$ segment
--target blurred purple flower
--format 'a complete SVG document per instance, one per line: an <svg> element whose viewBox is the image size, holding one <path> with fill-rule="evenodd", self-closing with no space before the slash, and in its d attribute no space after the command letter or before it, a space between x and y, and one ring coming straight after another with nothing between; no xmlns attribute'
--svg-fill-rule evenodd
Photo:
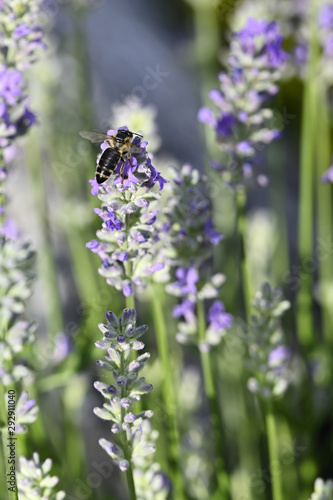
<svg viewBox="0 0 333 500"><path fill-rule="evenodd" d="M174 286L180 289L181 295L192 294L196 295L197 291L196 284L199 278L197 271L195 268L192 267L187 269L183 268L177 268L175 273L178 280L174 284Z"/></svg>
<svg viewBox="0 0 333 500"><path fill-rule="evenodd" d="M322 6L319 12L318 16L318 20L319 28L322 29L329 30L333 30L333 3L327 3Z"/></svg>
<svg viewBox="0 0 333 500"><path fill-rule="evenodd" d="M227 329L231 327L233 322L233 318L231 314L225 312L224 304L220 301L215 301L211 307L208 312L208 320L210 324L209 327L217 331Z"/></svg>
<svg viewBox="0 0 333 500"><path fill-rule="evenodd" d="M131 296L133 291L132 286L130 281L129 280L125 282L124 282L122 287L124 296L127 297Z"/></svg>
<svg viewBox="0 0 333 500"><path fill-rule="evenodd" d="M281 345L275 348L271 351L269 355L268 362L270 366L281 366L279 365L286 363L284 362L290 359L291 353L289 348Z"/></svg>
<svg viewBox="0 0 333 500"><path fill-rule="evenodd" d="M257 20L253 18L249 18L243 30L236 33L234 35L239 41L244 52L253 55L257 53L259 58L267 60L268 64L273 67L278 67L285 62L287 56L286 52L282 49L282 44L283 38L280 32L278 25L274 22L269 23L264 20ZM260 40L260 53L256 43L256 37L263 37L264 41Z"/></svg>
<svg viewBox="0 0 333 500"><path fill-rule="evenodd" d="M19 38L24 37L32 33L32 29L25 24L26 23L22 23L14 29L14 35L18 37Z"/></svg>
<svg viewBox="0 0 333 500"><path fill-rule="evenodd" d="M9 105L13 105L16 104L18 98L22 96L22 91L20 87L22 82L22 76L20 72L14 69L9 69L3 66L0 72L0 96L4 97L4 98Z"/></svg>
<svg viewBox="0 0 333 500"><path fill-rule="evenodd" d="M332 158L332 164L328 170L322 175L321 180L323 183L327 183L329 182L333 183L333 156Z"/></svg>
<svg viewBox="0 0 333 500"><path fill-rule="evenodd" d="M186 322L190 323L194 321L196 317L194 312L195 308L195 302L192 301L188 299L185 299L178 305L174 307L173 312L173 317L178 318L182 316L185 318Z"/></svg>
<svg viewBox="0 0 333 500"><path fill-rule="evenodd" d="M223 114L223 112L221 117L218 121L217 119L216 127L216 131L218 135L223 137L230 136L232 133L232 128L236 121L235 117L231 113L227 113Z"/></svg>
<svg viewBox="0 0 333 500"><path fill-rule="evenodd" d="M224 236L218 232L215 228L213 224L213 221L210 219L205 223L204 230L209 239L210 242L214 245L216 245L222 240Z"/></svg>

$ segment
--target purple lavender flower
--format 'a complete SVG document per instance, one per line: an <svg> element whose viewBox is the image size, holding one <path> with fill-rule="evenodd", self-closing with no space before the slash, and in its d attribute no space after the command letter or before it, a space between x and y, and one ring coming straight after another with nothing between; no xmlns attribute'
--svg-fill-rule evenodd
<svg viewBox="0 0 333 500"><path fill-rule="evenodd" d="M258 20L249 18L244 29L233 35L239 40L242 51L246 54L254 58L260 58L260 62L269 67L278 67L285 62L287 56L282 47L282 43L283 39L278 26L275 22L268 23L264 20Z"/></svg>
<svg viewBox="0 0 333 500"><path fill-rule="evenodd" d="M123 170L122 174L120 176L120 169L119 164L115 171L119 174L118 175L114 180L114 184L116 185L120 183L122 184L123 188L127 189L131 187L131 183L137 184L141 181L134 175L134 173L137 167L137 162L135 158L132 161L132 166L129 162L128 159L126 159Z"/></svg>
<svg viewBox="0 0 333 500"><path fill-rule="evenodd" d="M93 240L86 246L101 258L102 264L99 270L100 274L106 278L108 284L117 288L127 297L132 294L135 286L142 288L150 275L162 269L165 265L160 261L156 261L153 250L157 237L157 230L155 224L159 211L154 208L155 201L160 197L157 187L161 190L166 182L153 166L146 150L147 142L140 142L138 137L132 141L141 148L141 152L133 154L131 158L126 160L123 166L120 162L115 170L116 176L112 176L100 186L94 179L89 181L92 187L91 191L93 195L97 194L102 203L102 208L95 208L95 212L102 220L102 228L97 233L98 240ZM108 134L113 134L115 131L109 129Z"/></svg>
<svg viewBox="0 0 333 500"><path fill-rule="evenodd" d="M244 175L243 164L253 163L258 147L267 144L279 136L279 131L269 125L273 115L272 111L263 107L263 103L271 96L277 93L278 89L274 82L280 77L287 56L282 47L282 37L277 24L273 22L269 23L263 20L248 19L246 26L240 31L234 34L231 44L230 54L227 60L227 72L219 74L220 90L212 90L209 95L217 109L216 113L207 107L199 110L198 119L213 129L216 134L216 139L223 154L221 164L214 163L214 169L220 171L224 180L229 184L240 184L249 183L250 178Z"/></svg>

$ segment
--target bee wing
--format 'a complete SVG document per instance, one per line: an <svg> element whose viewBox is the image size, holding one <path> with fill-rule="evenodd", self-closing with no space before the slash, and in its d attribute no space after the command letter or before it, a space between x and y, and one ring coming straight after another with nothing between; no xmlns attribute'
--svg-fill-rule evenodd
<svg viewBox="0 0 333 500"><path fill-rule="evenodd" d="M95 132L85 131L80 131L79 134L84 138L91 141L93 143L103 142L110 139L111 136Z"/></svg>
<svg viewBox="0 0 333 500"><path fill-rule="evenodd" d="M140 147L133 144L131 144L130 149L129 148L130 153L139 154L143 151L142 150Z"/></svg>

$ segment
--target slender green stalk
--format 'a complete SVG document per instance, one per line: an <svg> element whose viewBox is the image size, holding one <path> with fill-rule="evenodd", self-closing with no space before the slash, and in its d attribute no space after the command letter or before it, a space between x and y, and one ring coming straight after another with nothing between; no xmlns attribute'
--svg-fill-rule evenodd
<svg viewBox="0 0 333 500"><path fill-rule="evenodd" d="M223 439L222 434L223 424L218 401L218 395L216 389L213 370L213 365L210 351L200 350L201 363L202 367L205 391L209 405L213 436L214 443L216 447L216 456L215 460L216 468L216 475L219 498L226 500L229 496L229 483L227 474L225 470L224 459ZM204 306L202 301L198 299L197 308L198 326L199 342L205 342L206 332L206 326Z"/></svg>
<svg viewBox="0 0 333 500"><path fill-rule="evenodd" d="M133 474L132 461L131 451L129 447L127 435L127 431L123 429L122 434L122 441L124 452L124 456L128 463L128 468L126 472L128 485L130 494L130 499L135 500L137 499ZM124 352L121 353L120 368L120 372L123 373L124 371ZM124 421L125 409L121 407L121 412L122 422ZM125 386L122 389L122 397L125 397L125 392L124 394Z"/></svg>
<svg viewBox="0 0 333 500"><path fill-rule="evenodd" d="M42 280L45 293L45 305L48 330L52 335L64 330L64 325L62 311L55 261L52 246L50 226L46 193L43 171L43 165L39 143L41 144L40 133L36 128L30 132L29 140L26 147L28 169L33 193L36 212L41 230L42 241L41 241L38 261L40 266Z"/></svg>
<svg viewBox="0 0 333 500"><path fill-rule="evenodd" d="M322 314L323 332L325 341L333 345L333 318L329 292L326 288L332 283L333 275L333 261L330 252L326 252L322 255L321 241L333 241L332 195L332 189L330 185L323 185L321 181L322 175L328 168L331 162L330 131L326 90L323 84L318 87L317 103L319 119L316 129L316 140L317 178L316 182L317 190L317 223L318 229L317 252L317 259L319 267L319 290L322 307Z"/></svg>
<svg viewBox="0 0 333 500"><path fill-rule="evenodd" d="M318 114L316 98L317 92L317 83L316 66L318 50L318 43L316 31L316 13L313 5L311 34L309 48L309 64L304 89L302 119L300 161L300 184L299 207L299 220L298 224L299 236L299 256L301 273L297 301L296 322L298 339L304 347L308 347L314 342L314 330L312 308L312 290L313 278L311 270L304 272L307 262L311 262L313 251L313 211L314 203L313 196L315 149L315 145L316 131L318 123Z"/></svg>
<svg viewBox="0 0 333 500"><path fill-rule="evenodd" d="M216 75L218 71L218 53L220 46L218 16L213 2L190 2L193 8L194 35L194 45L195 61L198 66L198 70L200 82L201 96L202 105L209 106L209 91L216 86ZM211 170L209 159L216 157L218 150L214 136L210 131L208 127L202 127L206 148L209 153L206 162L206 172Z"/></svg>
<svg viewBox="0 0 333 500"><path fill-rule="evenodd" d="M124 448L124 455L126 460L128 460L129 465L127 470L126 472L128 484L130 495L131 500L136 500L137 498L135 488L133 473L131 459L126 433L125 431L124 433L125 437L123 442Z"/></svg>
<svg viewBox="0 0 333 500"><path fill-rule="evenodd" d="M272 482L272 486L273 500L283 500L281 469L279 457L278 444L278 439L276 423L271 404L269 401L266 406L266 428L267 432L268 446L270 466L270 470Z"/></svg>
<svg viewBox="0 0 333 500"><path fill-rule="evenodd" d="M279 228L278 236L270 264L271 273L270 271L269 281L273 287L281 285L281 279L290 267L288 247L288 230L287 223L288 219L287 212L287 205L285 201L287 198L287 191L286 152L282 145L273 142L267 150L268 160L268 170L272 173L270 185L270 200L276 222L276 227Z"/></svg>
<svg viewBox="0 0 333 500"><path fill-rule="evenodd" d="M168 335L164 314L164 301L165 295L160 284L155 284L151 292L151 296L153 309L153 316L155 328L158 352L163 374L162 390L163 402L167 418L166 421L168 436L168 459L170 475L174 480L175 495L178 500L184 498L184 487L181 473L180 458L180 446L176 415L176 401L173 378L174 368L171 362L172 356L169 346Z"/></svg>
<svg viewBox="0 0 333 500"><path fill-rule="evenodd" d="M135 309L135 298L133 292L130 296L126 297L125 298L126 308L133 309Z"/></svg>
<svg viewBox="0 0 333 500"><path fill-rule="evenodd" d="M246 256L245 242L246 224L246 215L245 211L246 205L246 193L244 189L238 189L236 192L237 222L237 226L239 238L240 250L241 272L241 282L246 316L249 317L251 300L253 296L253 293L251 287L251 277Z"/></svg>

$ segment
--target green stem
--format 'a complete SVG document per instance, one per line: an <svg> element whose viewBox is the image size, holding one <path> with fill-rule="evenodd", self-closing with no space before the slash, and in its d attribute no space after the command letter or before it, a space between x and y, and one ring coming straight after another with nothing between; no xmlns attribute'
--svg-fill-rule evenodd
<svg viewBox="0 0 333 500"><path fill-rule="evenodd" d="M133 292L130 296L126 297L125 298L126 308L133 309L135 309L135 298Z"/></svg>
<svg viewBox="0 0 333 500"><path fill-rule="evenodd" d="M124 449L124 454L125 458L128 462L129 466L126 472L129 489L130 495L130 499L132 500L136 500L137 496L136 497L135 485L134 481L132 465L131 460L131 454L129 449L126 431L124 431L124 433L125 437L123 441Z"/></svg>
<svg viewBox="0 0 333 500"><path fill-rule="evenodd" d="M60 296L57 277L57 273L53 251L51 237L50 225L43 170L43 165L40 148L41 139L39 130L34 129L30 134L26 149L28 169L34 198L35 208L41 230L42 241L40 246L38 262L39 262L45 295L46 318L47 322L48 330L52 335L64 330L64 326Z"/></svg>
<svg viewBox="0 0 333 500"><path fill-rule="evenodd" d="M212 352L200 349L200 355L203 374L205 392L209 405L213 436L214 443L216 448L216 455L215 459L216 469L216 475L218 491L221 499L226 500L229 496L229 483L227 474L225 470L223 455L224 455L222 431L223 427L222 417L220 411L214 377L211 353ZM206 326L204 306L203 301L199 300L198 299L197 308L199 343L205 343L206 339Z"/></svg>
<svg viewBox="0 0 333 500"><path fill-rule="evenodd" d="M153 310L153 314L156 336L158 353L162 368L163 377L162 388L162 392L164 408L167 416L166 421L168 437L168 460L170 472L170 476L174 479L175 497L181 500L184 496L184 487L181 473L180 456L180 443L176 415L176 401L173 378L174 368L171 362L172 358L169 346L167 329L164 314L164 300L165 296L162 287L158 284L154 284L154 288L151 291L151 295Z"/></svg>
<svg viewBox="0 0 333 500"><path fill-rule="evenodd" d="M323 185L321 181L322 174L328 169L331 162L330 131L328 111L328 105L325 86L321 85L318 89L317 103L319 116L316 139L317 178L316 182L317 190L317 216L318 232L317 257L319 265L319 291L322 308L322 318L324 339L333 346L333 317L331 303L331 297L333 292L329 291L333 277L333 261L329 252L322 255L321 241L333 241L332 195L332 187L329 185Z"/></svg>
<svg viewBox="0 0 333 500"><path fill-rule="evenodd" d="M122 430L122 441L124 452L124 457L128 462L128 468L126 472L128 485L130 494L130 500L136 500L136 495L134 479L133 475L132 460L131 451L128 443L127 432L126 430ZM124 366L124 354L123 350L121 354L120 365L120 373L123 374L125 369ZM125 409L121 406L121 419L123 423L124 421L125 413ZM122 397L126 397L125 390L125 386L123 386L121 390L122 394Z"/></svg>
<svg viewBox="0 0 333 500"><path fill-rule="evenodd" d="M272 481L272 488L273 500L283 500L282 485L281 469L279 457L277 428L275 418L272 409L271 402L268 402L266 406L266 425L268 444L271 477Z"/></svg>
<svg viewBox="0 0 333 500"><path fill-rule="evenodd" d="M244 189L238 189L236 192L237 222L237 226L239 238L240 250L241 272L241 283L244 303L245 309L246 317L249 317L250 313L250 306L253 295L251 287L251 277L246 255L245 239L246 233L246 193Z"/></svg>
<svg viewBox="0 0 333 500"><path fill-rule="evenodd" d="M311 261L313 252L313 207L314 163L315 141L318 115L317 114L316 90L317 84L316 77L318 45L315 22L316 22L316 12L313 12L309 51L310 52L309 59L308 74L305 82L302 117L300 163L300 185L299 208L299 258L302 270L306 263ZM296 315L297 333L300 343L305 347L310 347L314 340L314 330L312 310L312 290L313 278L311 270L302 273L299 286Z"/></svg>
<svg viewBox="0 0 333 500"><path fill-rule="evenodd" d="M199 80L200 78L201 99L202 105L206 106L210 105L209 93L211 89L216 87L216 77L218 70L218 53L220 46L218 17L212 2L202 2L200 6L198 1L192 3L193 11L194 31L195 35L194 40L194 45L195 61L198 66ZM211 169L209 159L217 157L218 151L214 135L210 131L209 127L202 127L206 149L209 154L206 160L206 171L210 173Z"/></svg>

